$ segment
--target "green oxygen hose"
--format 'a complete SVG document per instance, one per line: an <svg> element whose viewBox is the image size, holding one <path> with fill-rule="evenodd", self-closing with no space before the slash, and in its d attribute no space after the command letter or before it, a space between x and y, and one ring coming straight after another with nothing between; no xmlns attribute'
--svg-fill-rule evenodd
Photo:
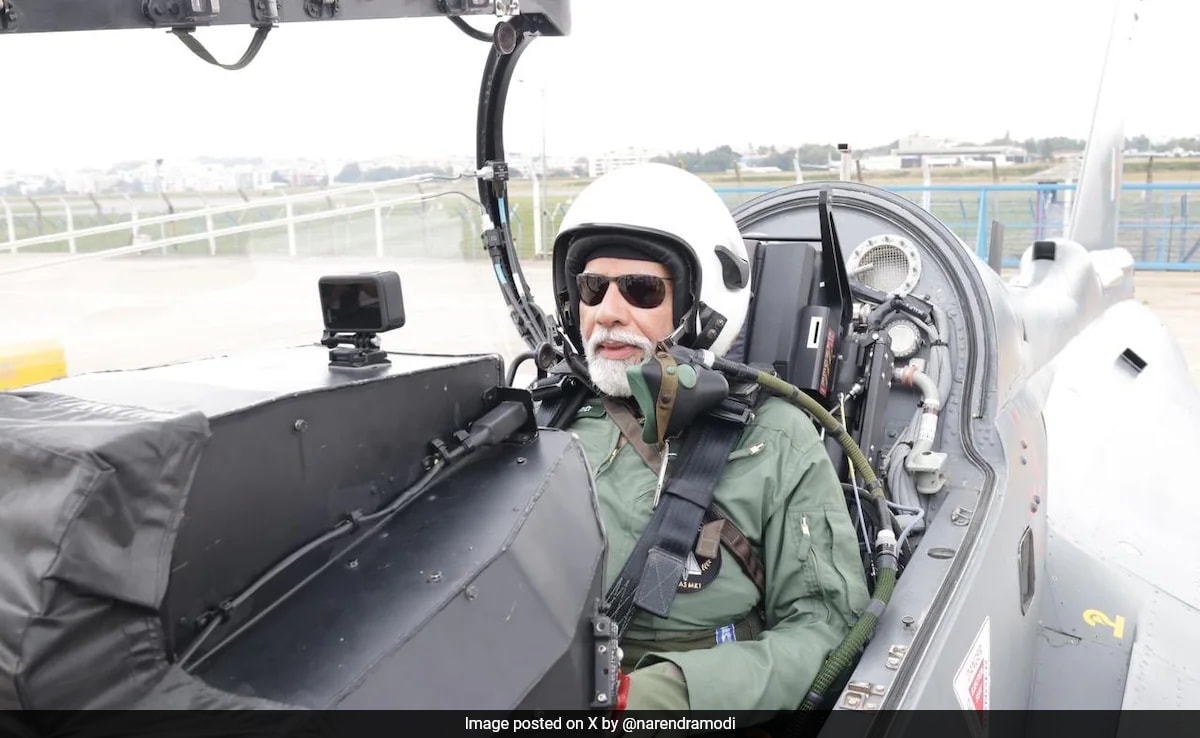
<svg viewBox="0 0 1200 738"><path fill-rule="evenodd" d="M872 599L840 644L827 658L818 672L799 709L807 712L819 706L837 679L853 663L854 657L865 648L894 590L898 566L896 538L889 526L882 526L875 541L877 577ZM793 385L771 374L715 356L710 352L697 352L705 354L700 360L712 368L753 382L814 416L836 439L846 451L851 462L866 482L865 487L880 509L882 521L891 520L891 515L882 486L861 449L839 421L814 399Z"/></svg>

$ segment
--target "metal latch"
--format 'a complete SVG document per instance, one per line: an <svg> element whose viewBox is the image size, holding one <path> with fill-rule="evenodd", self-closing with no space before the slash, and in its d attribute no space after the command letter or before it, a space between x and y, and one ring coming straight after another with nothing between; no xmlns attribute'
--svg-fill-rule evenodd
<svg viewBox="0 0 1200 738"><path fill-rule="evenodd" d="M184 0L177 2L162 0L143 0L142 7L143 15L157 27L184 28L211 23L220 15L220 0Z"/></svg>
<svg viewBox="0 0 1200 738"><path fill-rule="evenodd" d="M593 637L592 641L594 666L591 707L599 709L611 709L617 704L619 671L622 655L618 642L619 635L617 625L608 617L599 613L591 618Z"/></svg>
<svg viewBox="0 0 1200 738"><path fill-rule="evenodd" d="M0 31L7 31L15 27L17 23L17 11L13 0L0 0Z"/></svg>
<svg viewBox="0 0 1200 738"><path fill-rule="evenodd" d="M873 684L868 682L856 682L852 681L847 686L842 702L842 706L847 709L862 710L878 710L887 689L884 685Z"/></svg>
<svg viewBox="0 0 1200 738"><path fill-rule="evenodd" d="M281 0L255 0L252 4L252 11L256 22L260 25L265 24L276 25L281 19L279 6Z"/></svg>
<svg viewBox="0 0 1200 738"><path fill-rule="evenodd" d="M438 9L449 16L476 15L493 15L497 17L508 17L515 16L520 14L519 0L438 0Z"/></svg>
<svg viewBox="0 0 1200 738"><path fill-rule="evenodd" d="M314 19L321 19L325 17L327 12L329 17L336 17L340 11L340 0L305 0L304 7L305 13L310 17Z"/></svg>
<svg viewBox="0 0 1200 738"><path fill-rule="evenodd" d="M496 14L497 10L495 0L440 0L438 4L441 11L451 16L468 15Z"/></svg>
<svg viewBox="0 0 1200 738"><path fill-rule="evenodd" d="M889 649L885 664L887 668L894 670L898 669L904 658L907 652L907 646L903 645L892 645Z"/></svg>

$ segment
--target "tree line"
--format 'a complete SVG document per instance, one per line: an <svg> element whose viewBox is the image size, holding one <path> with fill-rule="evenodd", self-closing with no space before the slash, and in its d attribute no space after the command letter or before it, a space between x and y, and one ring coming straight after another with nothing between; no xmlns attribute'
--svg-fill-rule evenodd
<svg viewBox="0 0 1200 738"><path fill-rule="evenodd" d="M802 166L822 167L841 158L835 144L810 144L781 149L775 146L749 146L739 151L726 144L704 152L699 149L674 151L655 157L653 161L675 165L695 173L720 173L733 170L736 164L744 159L754 166L779 168L784 171L793 171L797 158ZM1086 140L1060 136L1014 140L1006 133L1003 137L979 143L967 142L963 146L1013 146L1023 148L1031 160L1050 160L1056 152L1084 150ZM382 181L425 173L451 175L450 170L395 166L365 167L356 162L350 162L334 177L334 181L344 183ZM1200 151L1200 137L1182 137L1156 143L1144 135L1126 137L1126 149L1140 151L1170 151L1177 148L1187 151ZM873 156L888 155L899 146L899 139L879 146L854 150L855 156ZM578 159L570 171L555 169L549 172L550 176L585 176L587 172L587 159ZM523 178L525 173L510 165L510 177Z"/></svg>
<svg viewBox="0 0 1200 738"><path fill-rule="evenodd" d="M772 146L748 147L739 152L727 144L707 151L673 151L652 160L675 165L695 173L717 173L732 170L735 164L745 158L754 166L775 167L785 171L794 171L794 162L798 159L801 165L824 166L841 158L835 144L803 144L797 147L782 149ZM980 143L966 142L963 146L1013 146L1023 148L1031 159L1049 160L1056 152L1081 151L1085 148L1086 140L1059 136L1040 138L1030 138L1019 141L1006 136ZM1170 151L1177 148L1186 151L1200 151L1200 137L1181 137L1162 142L1152 142L1145 134L1126 138L1126 149L1140 151ZM883 145L854 151L854 155L869 156L888 155L899 146L899 139Z"/></svg>

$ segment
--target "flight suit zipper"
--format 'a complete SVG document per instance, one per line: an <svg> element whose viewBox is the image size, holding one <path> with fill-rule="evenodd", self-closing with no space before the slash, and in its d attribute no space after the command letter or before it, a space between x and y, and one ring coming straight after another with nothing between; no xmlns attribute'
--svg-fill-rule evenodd
<svg viewBox="0 0 1200 738"><path fill-rule="evenodd" d="M615 459L624 444L622 443L623 438L619 436L616 445L609 455L599 466L594 475L595 477L599 477Z"/></svg>
<svg viewBox="0 0 1200 738"><path fill-rule="evenodd" d="M818 553L811 537L806 514L802 514L801 523L801 531L807 543L809 550L809 555L813 563L814 574L817 582L818 588L821 588L821 571Z"/></svg>

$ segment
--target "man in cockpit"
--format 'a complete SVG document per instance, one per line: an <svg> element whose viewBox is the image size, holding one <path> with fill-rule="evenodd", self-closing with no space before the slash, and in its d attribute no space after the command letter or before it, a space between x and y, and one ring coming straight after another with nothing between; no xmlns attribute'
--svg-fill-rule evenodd
<svg viewBox="0 0 1200 738"><path fill-rule="evenodd" d="M793 710L799 706L828 654L839 645L870 599L857 541L836 473L809 416L779 398L762 396L732 452L721 463L712 503L665 618L637 608L621 636L623 674L621 707L628 709ZM656 343L669 337L679 344L723 354L741 329L748 309L748 286L723 279L721 253L745 260L745 247L729 209L706 183L685 171L658 163L621 168L594 181L574 200L554 244L554 289L560 318L583 353L591 383L600 394L582 406L566 426L578 437L592 468L608 544L605 588L611 587L655 513L660 470L651 463L657 450L639 439L642 420L625 371L651 358Z"/></svg>

